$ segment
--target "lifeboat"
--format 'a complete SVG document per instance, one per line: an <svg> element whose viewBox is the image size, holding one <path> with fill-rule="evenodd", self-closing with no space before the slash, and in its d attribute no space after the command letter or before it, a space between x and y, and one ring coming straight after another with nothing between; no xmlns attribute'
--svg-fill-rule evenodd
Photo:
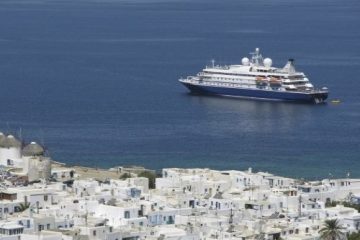
<svg viewBox="0 0 360 240"><path fill-rule="evenodd" d="M279 79L275 77L271 77L270 82L269 80L270 86L274 87L278 87L282 85L281 79L280 81Z"/></svg>
<svg viewBox="0 0 360 240"><path fill-rule="evenodd" d="M256 79L256 85L261 86L267 86L268 82L267 78L262 76L257 76Z"/></svg>

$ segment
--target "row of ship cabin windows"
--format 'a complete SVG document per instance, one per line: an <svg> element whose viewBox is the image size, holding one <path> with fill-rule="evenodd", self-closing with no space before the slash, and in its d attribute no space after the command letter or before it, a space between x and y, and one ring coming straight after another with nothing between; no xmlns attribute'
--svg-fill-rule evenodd
<svg viewBox="0 0 360 240"><path fill-rule="evenodd" d="M216 72L204 72L205 74L207 73L212 75L213 74L217 74L233 76L246 77L256 77L259 75L253 74L240 74L232 73ZM285 76L273 75L263 75L260 77L273 77L281 79L285 79L286 78ZM292 76L291 78L293 79L297 79L296 78ZM297 78L301 79L300 77Z"/></svg>
<svg viewBox="0 0 360 240"><path fill-rule="evenodd" d="M211 78L208 80L212 79L215 80L219 80L228 81L237 82L242 81L242 83L246 81L248 82L246 83L252 85L254 84L253 80L254 81L253 79L241 79L225 78ZM301 83L283 83L286 84L293 84L297 85L298 84L303 84Z"/></svg>
<svg viewBox="0 0 360 240"><path fill-rule="evenodd" d="M210 82L207 84L215 86L225 86L238 87L239 85L248 87L249 88L253 87L256 85L254 84L241 84L225 83L214 83ZM280 86L274 86L270 88L273 90L279 90L280 88ZM267 89L267 86L255 86L259 89Z"/></svg>
<svg viewBox="0 0 360 240"><path fill-rule="evenodd" d="M254 88L255 85L253 84L242 84L226 83L214 83L210 82L207 84L215 86L227 86L236 87L241 86L250 88Z"/></svg>
<svg viewBox="0 0 360 240"><path fill-rule="evenodd" d="M262 90L268 89L267 86L257 86L258 89L264 89ZM272 90L278 90L281 88L279 87L271 87Z"/></svg>
<svg viewBox="0 0 360 240"><path fill-rule="evenodd" d="M204 77L206 80L206 78L210 79L225 80L230 80L234 81L239 80L253 80L251 79L232 78L228 78L212 77ZM302 84L304 80L304 78L297 78L289 77L288 79L290 80L294 80L290 83L287 84ZM251 77L253 78L258 76L252 75L241 75L241 77ZM287 79L286 77L275 77L278 79ZM269 77L273 77L271 76L259 76L265 78ZM301 82L293 82L297 80Z"/></svg>
<svg viewBox="0 0 360 240"><path fill-rule="evenodd" d="M236 81L253 81L253 79L243 79L237 78L239 79L233 78L226 78L216 77L212 77L210 78L204 78L205 80L207 79L211 80L209 79L214 80L220 80L231 81L235 82Z"/></svg>

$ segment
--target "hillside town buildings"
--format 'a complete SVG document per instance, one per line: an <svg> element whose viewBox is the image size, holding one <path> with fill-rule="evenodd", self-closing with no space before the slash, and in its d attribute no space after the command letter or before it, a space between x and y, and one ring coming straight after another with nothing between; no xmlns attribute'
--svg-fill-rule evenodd
<svg viewBox="0 0 360 240"><path fill-rule="evenodd" d="M345 233L359 232L360 228L360 215L356 209L343 206L343 203L360 204L360 179L325 179L321 181L306 181L283 177L264 172L253 172L251 168L245 171L223 171L207 169L189 169L171 168L163 169L160 177L156 178L155 189L149 189L149 178L137 177L139 167L129 178L100 180L95 177L83 179L73 168L51 168L50 158L45 156L43 147L35 143L25 145L12 136L0 135L0 162L2 166L0 196L0 240L176 240L253 240L257 239L268 240L282 239L297 240L313 240L320 239L319 231L327 219L338 219Z"/></svg>

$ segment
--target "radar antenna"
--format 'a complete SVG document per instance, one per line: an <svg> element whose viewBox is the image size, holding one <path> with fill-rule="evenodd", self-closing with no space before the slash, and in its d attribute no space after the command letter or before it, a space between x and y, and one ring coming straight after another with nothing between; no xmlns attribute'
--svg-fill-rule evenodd
<svg viewBox="0 0 360 240"><path fill-rule="evenodd" d="M262 66L263 64L263 58L261 54L260 55L260 50L261 49L257 48L256 47L255 52L251 52L250 54L251 56L251 60L252 64L254 64L256 66Z"/></svg>

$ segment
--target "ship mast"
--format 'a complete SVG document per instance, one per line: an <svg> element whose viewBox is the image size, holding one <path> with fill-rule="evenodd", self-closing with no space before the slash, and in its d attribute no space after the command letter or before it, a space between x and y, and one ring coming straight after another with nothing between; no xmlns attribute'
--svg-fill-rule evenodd
<svg viewBox="0 0 360 240"><path fill-rule="evenodd" d="M252 64L256 66L262 66L263 64L263 58L261 54L260 55L260 50L261 49L257 48L256 47L255 52L251 52L250 55L252 56L251 59Z"/></svg>
<svg viewBox="0 0 360 240"><path fill-rule="evenodd" d="M211 60L212 66L213 69L215 66L215 59L213 59Z"/></svg>

